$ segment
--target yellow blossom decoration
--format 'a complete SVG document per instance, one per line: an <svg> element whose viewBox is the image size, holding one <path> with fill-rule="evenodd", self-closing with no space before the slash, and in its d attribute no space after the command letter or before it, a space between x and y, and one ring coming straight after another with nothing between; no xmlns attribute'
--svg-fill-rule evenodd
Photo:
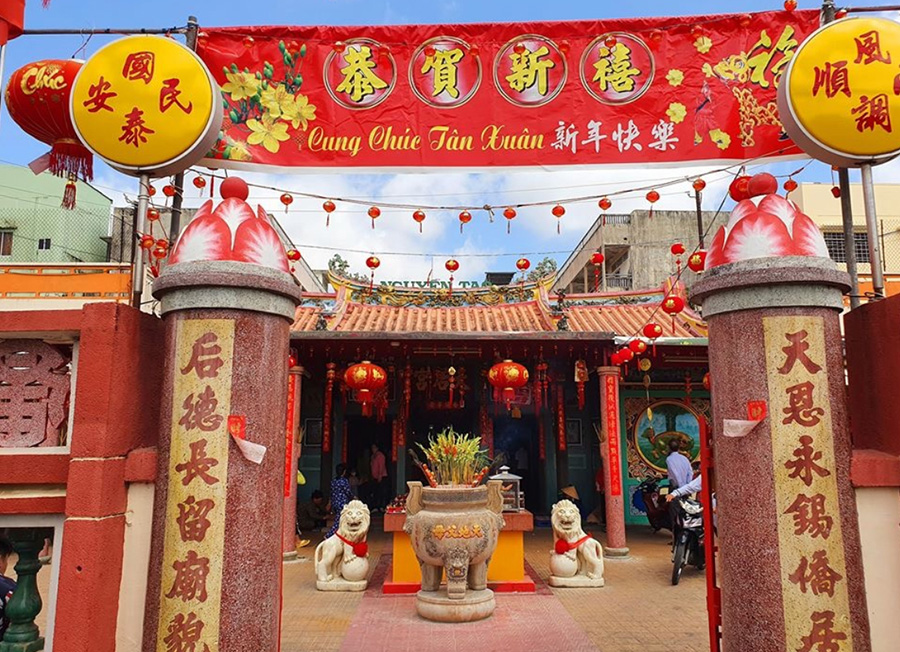
<svg viewBox="0 0 900 652"><path fill-rule="evenodd" d="M676 69L672 69L667 72L666 78L670 85L674 87L680 86L684 78L684 73L681 71Z"/></svg>
<svg viewBox="0 0 900 652"><path fill-rule="evenodd" d="M246 125L253 132L247 139L248 145L257 145L262 144L265 149L272 153L277 153L280 146L280 141L285 141L289 139L287 132L287 124L280 122L276 123L274 118L267 114L260 120L252 119L247 120Z"/></svg>
<svg viewBox="0 0 900 652"><path fill-rule="evenodd" d="M725 150L731 145L731 137L725 132L720 129L713 129L708 133L711 139L720 149Z"/></svg>
<svg viewBox="0 0 900 652"><path fill-rule="evenodd" d="M265 108L273 118L277 118L287 113L294 102L294 97L289 93L284 84L279 84L264 89L261 94L261 102Z"/></svg>
<svg viewBox="0 0 900 652"><path fill-rule="evenodd" d="M670 104L666 112L666 114L674 125L682 122L686 116L686 107L681 103L675 102Z"/></svg>
<svg viewBox="0 0 900 652"><path fill-rule="evenodd" d="M711 39L706 36L700 36L695 40L694 45L698 52L702 54L708 53L711 48L713 44Z"/></svg>
<svg viewBox="0 0 900 652"><path fill-rule="evenodd" d="M308 97L300 94L288 105L285 107L281 118L286 121L290 121L294 129L301 127L305 131L308 126L308 121L315 120L316 107L309 103Z"/></svg>
<svg viewBox="0 0 900 652"><path fill-rule="evenodd" d="M257 92L259 88L259 82L252 73L242 72L235 73L226 73L227 82L222 85L222 90L230 95L235 102L253 97Z"/></svg>
<svg viewBox="0 0 900 652"><path fill-rule="evenodd" d="M248 161L252 159L252 157L246 143L242 141L235 141L231 144L230 155L231 160Z"/></svg>

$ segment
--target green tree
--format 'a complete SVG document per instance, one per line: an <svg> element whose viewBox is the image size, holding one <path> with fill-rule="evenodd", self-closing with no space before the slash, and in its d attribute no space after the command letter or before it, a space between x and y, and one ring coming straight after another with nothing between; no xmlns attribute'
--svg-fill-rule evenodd
<svg viewBox="0 0 900 652"><path fill-rule="evenodd" d="M336 275L343 278L365 282L370 281L368 276L350 271L350 263L344 259L340 254L335 254L328 262L328 269Z"/></svg>
<svg viewBox="0 0 900 652"><path fill-rule="evenodd" d="M527 276L527 281L536 281L549 276L555 273L557 269L557 264L556 260L550 257L545 257L544 259L537 263Z"/></svg>

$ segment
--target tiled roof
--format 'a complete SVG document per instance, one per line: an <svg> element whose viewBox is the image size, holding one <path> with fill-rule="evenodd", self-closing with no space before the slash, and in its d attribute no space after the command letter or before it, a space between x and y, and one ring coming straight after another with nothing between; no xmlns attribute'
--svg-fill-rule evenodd
<svg viewBox="0 0 900 652"><path fill-rule="evenodd" d="M660 324L663 329L663 337L690 338L706 337L706 326L694 314L687 311L685 315L675 318L674 334L671 317L661 311L653 312L658 308L658 304L642 304L640 305L590 306L575 306L567 309L566 313L571 331L580 332L612 332L618 335L630 336L640 332L641 328L650 321Z"/></svg>

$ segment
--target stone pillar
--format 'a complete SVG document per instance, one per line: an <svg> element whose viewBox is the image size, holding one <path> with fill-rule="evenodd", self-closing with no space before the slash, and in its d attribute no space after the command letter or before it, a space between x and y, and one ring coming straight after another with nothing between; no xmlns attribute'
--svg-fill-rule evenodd
<svg viewBox="0 0 900 652"><path fill-rule="evenodd" d="M702 304L704 319L708 322L715 464L717 473L718 524L722 595L723 649L745 652L783 652L829 650L869 652L870 643L856 507L848 472L851 458L839 316L849 284L847 274L835 270L833 262L824 258L786 257L756 259L718 266L708 270L693 288L693 299Z"/></svg>
<svg viewBox="0 0 900 652"><path fill-rule="evenodd" d="M160 393L162 405L152 551L143 647L145 652L175 649L216 650L220 652L247 650L278 650L280 637L281 585L285 460L285 414L290 326L301 291L288 273L259 265L227 260L182 262L170 265L154 283L154 296L160 300L165 329L164 378ZM234 439L266 447L259 464Z"/></svg>
<svg viewBox="0 0 900 652"><path fill-rule="evenodd" d="M625 557L629 552L626 539L624 513L625 507L623 491L621 452L620 446L621 438L619 403L619 377L620 371L618 367L598 367L597 371L600 385L600 415L602 439L600 443L604 477L607 545L604 551L605 555L611 557Z"/></svg>
<svg viewBox="0 0 900 652"><path fill-rule="evenodd" d="M300 454L299 428L301 421L301 395L303 366L295 366L289 370L287 405L287 415L285 429L285 473L283 521L283 559L288 560L297 558L296 543L297 476L298 458Z"/></svg>

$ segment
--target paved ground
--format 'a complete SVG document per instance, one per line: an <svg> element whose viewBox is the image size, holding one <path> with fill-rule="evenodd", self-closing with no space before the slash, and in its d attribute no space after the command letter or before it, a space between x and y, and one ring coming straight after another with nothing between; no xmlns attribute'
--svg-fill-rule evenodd
<svg viewBox="0 0 900 652"><path fill-rule="evenodd" d="M576 652L596 650L603 652L705 652L708 648L704 576L693 568L687 568L678 587L670 585L671 565L667 534L652 534L648 528L629 529L630 559L606 561L606 586L601 589L551 589L543 583L549 575L548 565L552 536L548 529L526 534L526 560L540 580L538 594L526 595L498 594L496 616L484 622L460 625L433 624L417 618L412 596L383 596L376 584L387 563L380 556L390 551L390 540L381 531L381 521L373 518L370 554L376 576L365 594L316 592L312 556L316 541L299 551L306 558L285 565L282 652L367 652L416 650L450 652L474 650L517 650Z"/></svg>

